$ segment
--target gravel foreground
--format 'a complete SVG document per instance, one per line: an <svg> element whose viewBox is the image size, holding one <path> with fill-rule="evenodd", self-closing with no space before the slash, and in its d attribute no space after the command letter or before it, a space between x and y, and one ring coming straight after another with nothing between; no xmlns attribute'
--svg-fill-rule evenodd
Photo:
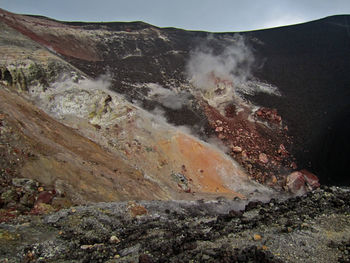
<svg viewBox="0 0 350 263"><path fill-rule="evenodd" d="M246 205L233 200L219 199L212 201L170 201L99 203L94 205L74 207L46 215L32 215L20 216L8 222L0 223L0 262L171 262L350 262L350 189L325 186L302 197L296 197L283 201L272 200L266 204L258 201L251 202Z"/></svg>

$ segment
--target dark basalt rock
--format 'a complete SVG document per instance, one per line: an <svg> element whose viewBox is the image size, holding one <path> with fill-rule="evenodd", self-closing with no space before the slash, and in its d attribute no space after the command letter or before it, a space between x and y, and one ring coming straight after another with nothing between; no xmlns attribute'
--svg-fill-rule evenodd
<svg viewBox="0 0 350 263"><path fill-rule="evenodd" d="M349 177L345 175L345 164L349 162L349 158L344 156L349 148L349 140L345 134L349 134L348 118L350 111L349 103L350 95L349 91L350 77L346 72L350 65L350 36L348 32L349 16L334 16L312 22L293 26L250 32L245 35L259 39L263 44L254 46L256 50L255 54L263 61L263 66L255 71L256 76L278 87L282 93L282 97L273 97L262 94L249 98L264 106L277 108L289 128L289 133L294 136L294 147L293 151L301 167L307 167L320 177L321 184L350 184Z"/></svg>
<svg viewBox="0 0 350 263"><path fill-rule="evenodd" d="M243 212L227 211L223 213L217 212L229 204L234 205L236 201L223 201L215 203L216 210L202 214L196 210L212 206L210 202L197 203L157 202L139 202L148 209L148 214L131 218L127 210L127 203L108 203L77 207L34 218L28 216L14 219L10 222L0 225L0 251L4 258L11 260L24 260L36 262L51 261L100 262L187 262L191 260L202 262L289 262L289 260L316 260L322 262L338 258L340 262L347 262L349 255L349 242L338 235L329 235L330 231L345 231L344 235L349 232L350 190L332 187L325 190L319 189L301 198L293 198L282 201L275 200L256 206L249 205ZM165 206L170 212L163 211ZM6 246L1 244L7 239ZM11 223L17 226L12 228ZM306 256L305 249L309 252Z"/></svg>

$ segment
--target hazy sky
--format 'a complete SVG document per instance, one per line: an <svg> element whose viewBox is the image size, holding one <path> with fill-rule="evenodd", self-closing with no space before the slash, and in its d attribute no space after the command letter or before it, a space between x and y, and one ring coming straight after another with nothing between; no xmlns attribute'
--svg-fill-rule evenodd
<svg viewBox="0 0 350 263"><path fill-rule="evenodd" d="M0 8L17 13L44 15L58 20L75 21L143 21L161 27L174 27L192 30L202 30L215 32L232 31L242 31L273 27L304 22L338 14L350 14L350 0L124 0L8 0L0 0Z"/></svg>

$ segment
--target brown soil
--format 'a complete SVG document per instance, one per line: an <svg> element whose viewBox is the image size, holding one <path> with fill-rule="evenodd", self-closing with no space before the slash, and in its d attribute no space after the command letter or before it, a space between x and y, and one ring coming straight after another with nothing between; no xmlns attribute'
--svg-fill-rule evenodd
<svg viewBox="0 0 350 263"><path fill-rule="evenodd" d="M4 22L9 26L47 48L53 51L68 57L75 58L87 61L100 61L101 59L97 52L94 42L86 39L80 39L78 32L80 27L74 26L70 26L49 20L44 20L31 17L18 15L7 12L3 10L0 10L0 21Z"/></svg>
<svg viewBox="0 0 350 263"><path fill-rule="evenodd" d="M30 152L30 159L26 153L17 167L3 167L15 175L35 179L42 183L53 186L65 182L62 186L67 195L76 203L138 199L154 199L161 198L166 196L160 188L144 178L141 173L128 165L119 157L109 152L90 140L80 135L74 130L54 120L45 113L32 105L17 95L2 89L0 89L0 112L6 113L3 117L11 128L11 136L15 135L22 141L21 145L26 148L25 153ZM2 154L4 159L9 158L12 153L7 154L5 148ZM23 150L18 150L20 154Z"/></svg>

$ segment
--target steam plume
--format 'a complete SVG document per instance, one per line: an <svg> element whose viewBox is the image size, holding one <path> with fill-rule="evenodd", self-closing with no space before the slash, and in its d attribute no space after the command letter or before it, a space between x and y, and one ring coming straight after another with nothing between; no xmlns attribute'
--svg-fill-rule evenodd
<svg viewBox="0 0 350 263"><path fill-rule="evenodd" d="M231 39L208 39L205 44L195 49L191 54L186 67L187 76L192 85L206 97L213 106L217 106L221 103L231 101L234 97L238 98L243 94L253 94L258 92L262 92L272 94L279 95L277 88L259 81L254 78L252 74L252 70L255 60L253 53L242 36L236 33Z"/></svg>
<svg viewBox="0 0 350 263"><path fill-rule="evenodd" d="M243 37L237 34L234 37L230 43L225 41L227 45L218 55L213 48L206 45L201 46L192 52L187 65L187 74L190 80L195 87L202 90L207 90L212 88L215 83L215 77L236 84L247 80L251 75L250 70L254 61L254 57L250 49L245 44Z"/></svg>

